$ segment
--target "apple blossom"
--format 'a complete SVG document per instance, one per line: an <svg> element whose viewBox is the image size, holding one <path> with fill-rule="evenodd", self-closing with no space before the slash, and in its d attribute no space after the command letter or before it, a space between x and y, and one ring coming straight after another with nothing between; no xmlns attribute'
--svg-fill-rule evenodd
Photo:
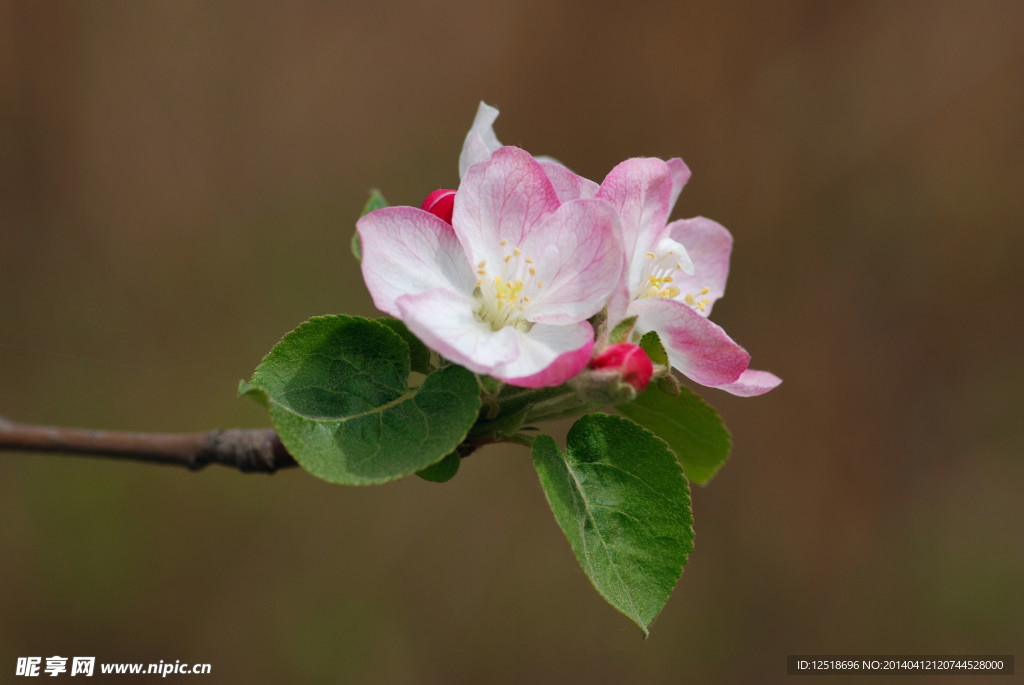
<svg viewBox="0 0 1024 685"><path fill-rule="evenodd" d="M749 369L749 354L708 318L714 302L724 294L732 239L725 227L703 217L667 223L668 217L691 172L681 159L630 159L616 166L599 186L550 158L537 158L561 201L597 197L609 200L621 214L624 267L620 285L609 302L609 321L613 323L628 316L637 315L636 331L656 331L666 347L672 366L696 382L742 396L759 395L772 389L782 381L771 373ZM499 110L481 102L460 156L460 175L473 163L486 160L500 145L493 128Z"/></svg>
<svg viewBox="0 0 1024 685"><path fill-rule="evenodd" d="M667 222L668 216L691 172L679 158L666 161L650 158L636 158L620 163L605 178L596 195L611 202L620 213L625 263L619 287L609 303L609 322L636 315L635 331L656 331L665 347L672 366L696 382L741 396L752 396L765 393L777 386L782 380L767 372L748 369L750 355L708 318L714 302L724 294L732 242L730 233L719 224L703 217Z"/></svg>
<svg viewBox="0 0 1024 685"><path fill-rule="evenodd" d="M501 146L486 159L468 165L455 195L451 226L429 211L411 207L390 207L370 212L356 223L362 246L362 273L377 308L403 321L413 334L444 357L475 372L526 388L560 385L586 367L593 345L593 330L586 320L603 309L617 284L623 260L618 215L609 202L594 198L562 202L540 164L522 149Z"/></svg>

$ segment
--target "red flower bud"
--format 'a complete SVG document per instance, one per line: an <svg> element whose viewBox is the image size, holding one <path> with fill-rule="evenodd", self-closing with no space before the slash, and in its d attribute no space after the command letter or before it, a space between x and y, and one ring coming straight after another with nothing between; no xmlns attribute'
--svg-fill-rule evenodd
<svg viewBox="0 0 1024 685"><path fill-rule="evenodd" d="M630 343L623 342L610 345L592 359L587 367L593 370L599 370L618 373L623 381L634 387L638 393L643 391L648 384L653 374L653 365L650 359L640 346Z"/></svg>
<svg viewBox="0 0 1024 685"><path fill-rule="evenodd" d="M451 225L454 205L455 190L445 189L438 189L429 194L420 208L433 214Z"/></svg>

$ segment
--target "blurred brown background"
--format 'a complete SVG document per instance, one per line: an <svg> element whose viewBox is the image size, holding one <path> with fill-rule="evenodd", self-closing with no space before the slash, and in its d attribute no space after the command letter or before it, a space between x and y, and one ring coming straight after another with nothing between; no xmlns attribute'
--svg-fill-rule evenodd
<svg viewBox="0 0 1024 685"><path fill-rule="evenodd" d="M734 457L709 487L695 489L696 552L648 641L591 590L547 508L526 450L489 448L467 461L455 481L443 486L412 479L366 490L331 486L294 469L270 477L0 452L0 671L12 675L16 656L95 655L101 661L211 662L214 683L783 682L787 653L1024 653L1024 464L1024 269L1024 5L1019 2L433 2L6 2L0 11L0 413L27 422L170 432L268 424L264 411L233 392L280 336L313 314L375 314L347 244L367 190L378 185L394 204L417 204L433 188L457 184L457 154L480 99L500 108L499 139L561 160L595 180L627 156L682 156L695 172L674 216L707 215L730 227L736 240L729 291L714 317L785 383L769 396L746 400L704 390L734 432Z"/></svg>

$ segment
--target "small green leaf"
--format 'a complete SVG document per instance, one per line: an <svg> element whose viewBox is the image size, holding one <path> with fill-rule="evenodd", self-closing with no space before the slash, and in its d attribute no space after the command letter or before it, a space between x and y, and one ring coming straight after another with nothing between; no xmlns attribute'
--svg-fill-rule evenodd
<svg viewBox="0 0 1024 685"><path fill-rule="evenodd" d="M670 365L667 353L658 335L655 331L649 331L642 336L639 345L647 354L653 364L662 366L667 369Z"/></svg>
<svg viewBox="0 0 1024 685"><path fill-rule="evenodd" d="M387 202L381 193L378 189L371 189L369 198L365 204L360 217L364 216L370 212L388 206ZM356 259L361 261L361 246L358 232L353 232L351 240L351 250Z"/></svg>
<svg viewBox="0 0 1024 685"><path fill-rule="evenodd" d="M350 247L352 252L356 259L361 262L361 245L359 236L358 232L353 232L350 243Z"/></svg>
<svg viewBox="0 0 1024 685"><path fill-rule="evenodd" d="M701 485L706 484L727 459L731 450L731 440L730 435L722 419L714 409L688 388L679 385L679 395L673 398L657 388L650 388L641 394L632 402L618 406L618 410L665 440L676 454L689 480Z"/></svg>
<svg viewBox="0 0 1024 685"><path fill-rule="evenodd" d="M360 216L364 216L368 213L388 206L389 205L379 189L373 188L370 192L369 198L365 204Z"/></svg>
<svg viewBox="0 0 1024 685"><path fill-rule="evenodd" d="M634 621L647 636L650 624L665 605L680 576L694 545L689 487L679 465L665 443L627 418L594 413L578 420L567 434L567 452L562 453L552 438L541 434L533 443L534 464L549 503L580 564L600 594L617 609Z"/></svg>
<svg viewBox="0 0 1024 685"><path fill-rule="evenodd" d="M456 474L460 466L461 459L457 452L453 452L444 457L442 460L422 470L418 471L416 475L427 481L441 483L452 479Z"/></svg>
<svg viewBox="0 0 1024 685"><path fill-rule="evenodd" d="M634 326L638 317L634 315L619 322L610 332L608 340L609 344L614 344L624 342L628 342Z"/></svg>
<svg viewBox="0 0 1024 685"><path fill-rule="evenodd" d="M399 335L409 347L410 353L411 370L423 374L429 374L433 369L430 362L430 350L417 338L411 333L402 321L389 317L382 317L377 320Z"/></svg>
<svg viewBox="0 0 1024 685"><path fill-rule="evenodd" d="M517 432L521 429L526 417L527 410L523 409L515 412L502 414L493 418L482 416L470 431L469 437L473 439L483 438L498 441Z"/></svg>
<svg viewBox="0 0 1024 685"><path fill-rule="evenodd" d="M497 395L505 387L506 387L504 383L490 376L483 375L479 375L478 380L482 390L491 395Z"/></svg>
<svg viewBox="0 0 1024 685"><path fill-rule="evenodd" d="M265 392L258 388L254 388L246 380L240 380L237 392L237 397L247 396L265 408L269 409L269 399Z"/></svg>
<svg viewBox="0 0 1024 685"><path fill-rule="evenodd" d="M259 364L245 394L264 395L269 404L271 420L285 447L305 470L327 481L355 485L381 483L420 471L454 451L475 421L480 407L480 390L472 372L454 365L428 375L420 387L410 390L406 384L410 369L410 349L401 337L384 324L357 317L327 316L312 318L284 337Z"/></svg>
<svg viewBox="0 0 1024 685"><path fill-rule="evenodd" d="M656 386L661 392L673 398L678 397L681 391L681 386L677 379L670 373L667 373L657 378Z"/></svg>

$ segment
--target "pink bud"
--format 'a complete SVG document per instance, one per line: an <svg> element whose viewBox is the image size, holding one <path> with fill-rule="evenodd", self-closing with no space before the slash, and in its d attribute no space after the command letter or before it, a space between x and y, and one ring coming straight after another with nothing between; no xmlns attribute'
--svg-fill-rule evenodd
<svg viewBox="0 0 1024 685"><path fill-rule="evenodd" d="M429 194L420 208L433 214L451 225L454 205L456 190L444 189L438 189Z"/></svg>
<svg viewBox="0 0 1024 685"><path fill-rule="evenodd" d="M637 392L641 392L645 389L653 374L653 365L650 359L640 346L630 343L623 342L608 346L591 360L587 368L594 370L600 370L618 373L623 381L633 386Z"/></svg>

